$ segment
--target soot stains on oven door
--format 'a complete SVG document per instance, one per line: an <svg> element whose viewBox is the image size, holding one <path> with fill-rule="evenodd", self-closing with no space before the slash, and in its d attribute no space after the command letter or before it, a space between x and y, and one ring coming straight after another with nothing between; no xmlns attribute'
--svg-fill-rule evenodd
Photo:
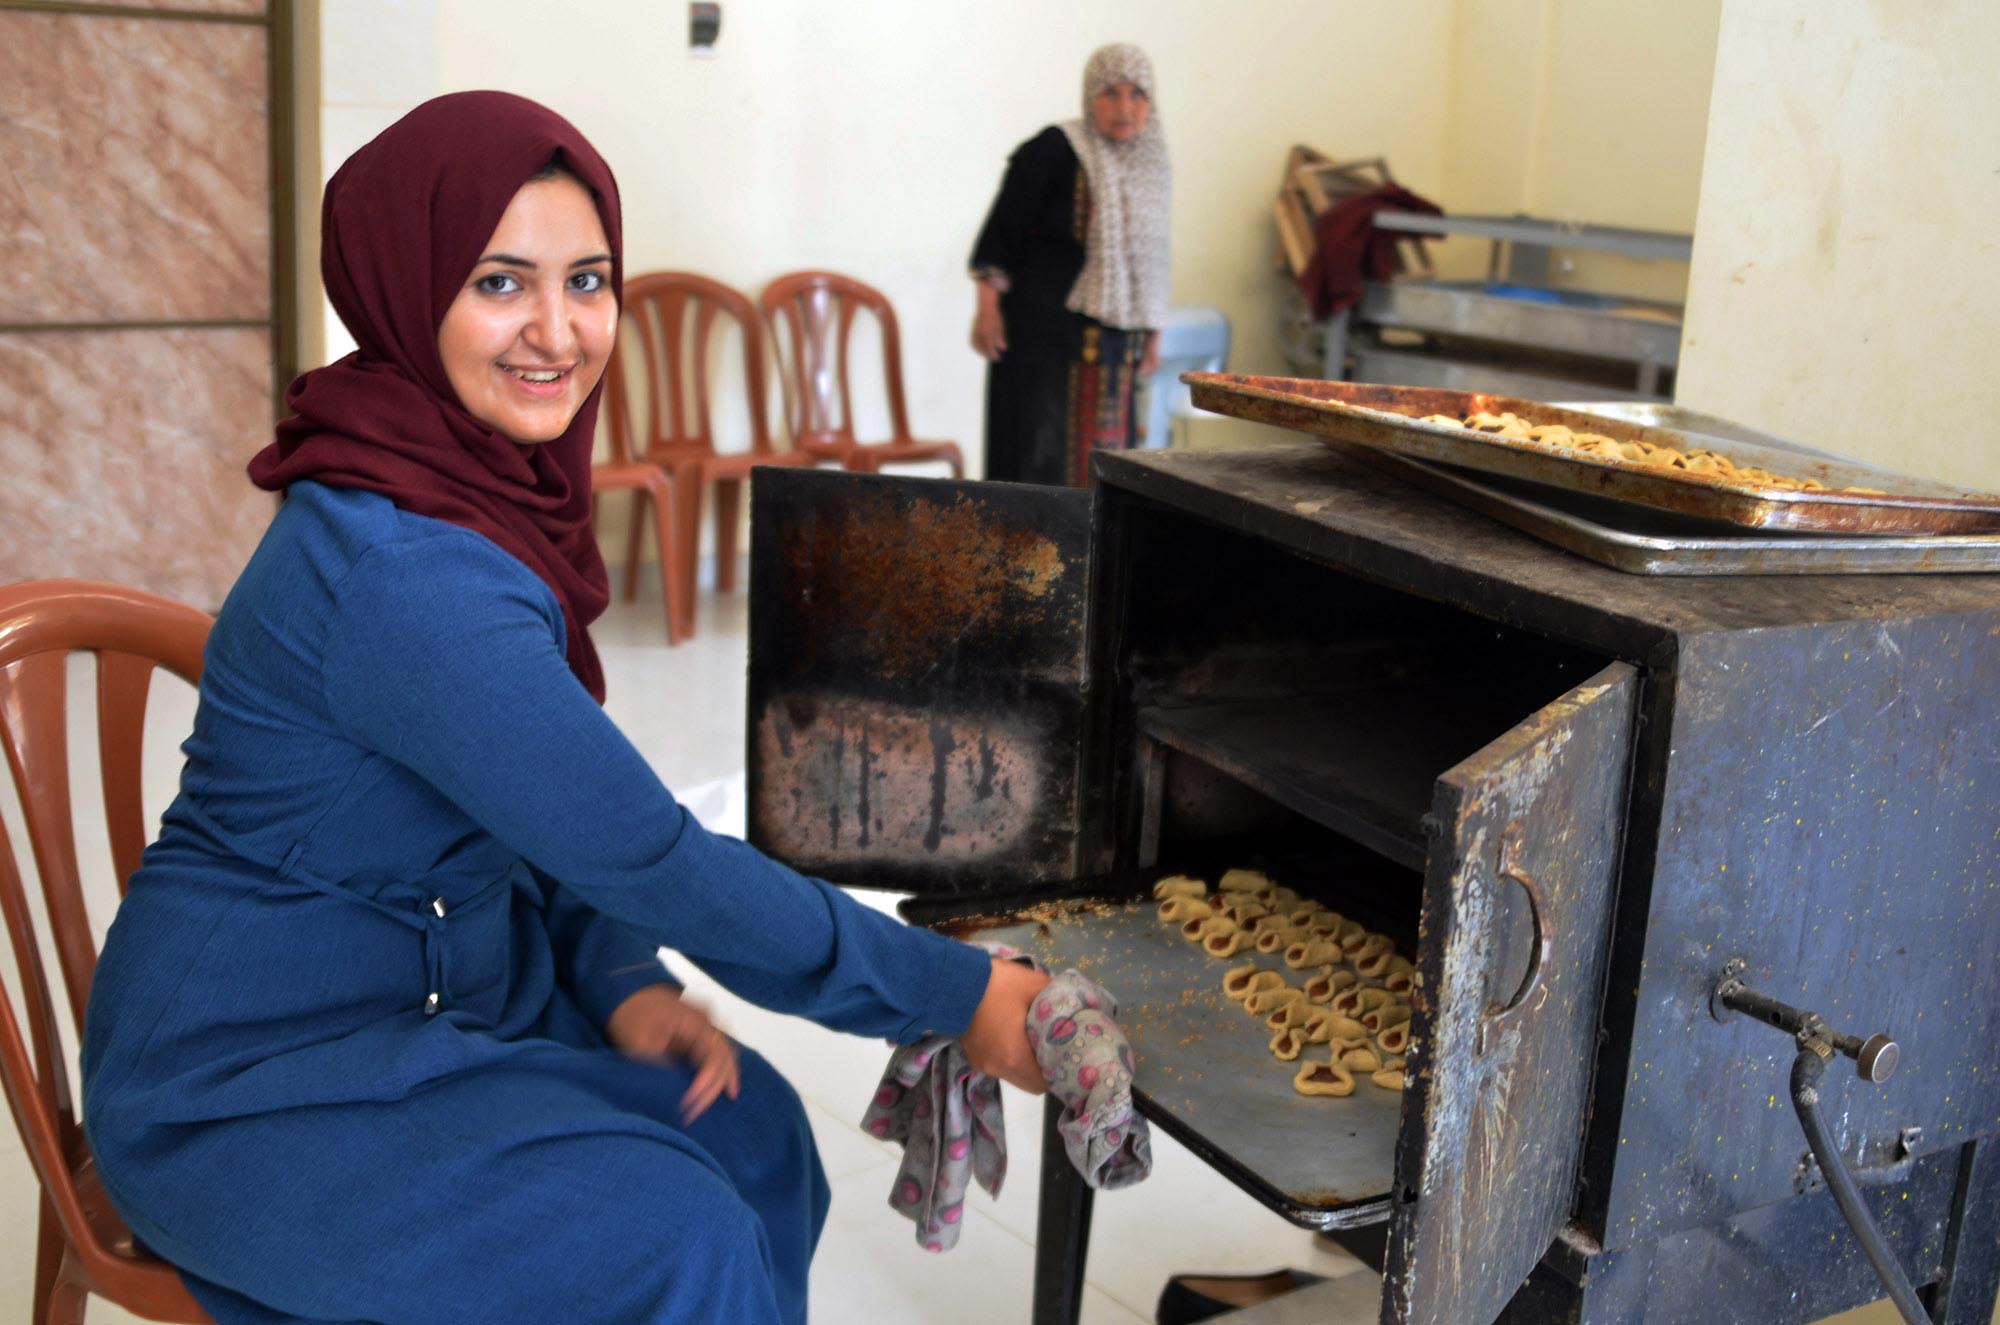
<svg viewBox="0 0 2000 1325"><path fill-rule="evenodd" d="M1081 868L1079 781L1084 705L1084 637L1090 514L1087 494L1078 490L767 468L753 484L748 751L748 838L796 867L844 883L948 894L1076 878Z"/></svg>
<svg viewBox="0 0 2000 1325"><path fill-rule="evenodd" d="M1494 1320L1555 1238L1572 1205L1596 1035L1630 763L1637 675L1627 664L1613 663L1443 775L1437 783L1419 941L1419 975L1385 1284L1384 1320L1442 1325Z"/></svg>

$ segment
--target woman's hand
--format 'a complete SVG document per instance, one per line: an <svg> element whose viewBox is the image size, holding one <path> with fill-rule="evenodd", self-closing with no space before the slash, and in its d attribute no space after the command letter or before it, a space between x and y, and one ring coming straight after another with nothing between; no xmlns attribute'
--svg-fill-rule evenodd
<svg viewBox="0 0 2000 1325"><path fill-rule="evenodd" d="M971 332L971 344L977 353L990 362L997 361L1008 348L1004 324L999 305L999 292L992 284L981 280L977 285L977 306Z"/></svg>
<svg viewBox="0 0 2000 1325"><path fill-rule="evenodd" d="M1149 376L1158 370L1161 361L1160 346L1160 334L1158 330L1150 332L1138 367L1139 375Z"/></svg>
<svg viewBox="0 0 2000 1325"><path fill-rule="evenodd" d="M703 1006L684 998L675 986L657 983L637 990L616 1007L606 1024L605 1035L611 1045L627 1056L640 1061L662 1062L683 1059L697 1065L696 1075L681 1101L682 1122L691 1124L722 1094L737 1099L740 1087L739 1068L735 1043L713 1024Z"/></svg>
<svg viewBox="0 0 2000 1325"><path fill-rule="evenodd" d="M971 1065L979 1072L994 1076L1032 1094L1046 1094L1047 1086L1025 1032L1029 1005L1048 983L1051 977L1028 966L995 957L986 990L961 1041Z"/></svg>

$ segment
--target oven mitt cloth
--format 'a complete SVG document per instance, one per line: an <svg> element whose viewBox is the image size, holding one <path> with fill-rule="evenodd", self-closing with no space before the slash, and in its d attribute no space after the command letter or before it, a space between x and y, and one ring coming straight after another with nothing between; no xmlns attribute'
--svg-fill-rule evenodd
<svg viewBox="0 0 2000 1325"><path fill-rule="evenodd" d="M914 1221L918 1244L935 1253L950 1249L958 1239L967 1191L973 1181L996 1197L1007 1170L1006 1144L999 1081L972 1068L957 1038L933 1037L896 1050L861 1124L872 1135L902 1144L905 1153L890 1195L890 1206ZM1078 971L1058 973L1030 1005L1026 1031L1042 1072L1061 1108L1058 1129L1071 1162L1092 1188L1116 1189L1138 1182L1150 1172L1150 1134L1132 1101L1133 1057L1129 1042L1115 1022L1116 1002L1108 992ZM1043 967L1033 959L1000 946L996 954Z"/></svg>
<svg viewBox="0 0 2000 1325"><path fill-rule="evenodd" d="M1057 1124L1071 1163L1091 1188L1114 1190L1136 1184L1151 1173L1150 1128L1137 1111L1131 1094L1135 1063L1129 1041L1115 1020L1117 1004L1109 992L1073 968L1056 975L1030 1006L1027 1031L1043 1075L1062 1110Z"/></svg>

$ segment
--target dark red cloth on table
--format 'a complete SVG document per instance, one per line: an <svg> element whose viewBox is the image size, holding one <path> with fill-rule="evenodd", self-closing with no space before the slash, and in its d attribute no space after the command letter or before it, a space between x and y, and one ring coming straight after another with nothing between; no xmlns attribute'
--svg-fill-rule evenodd
<svg viewBox="0 0 2000 1325"><path fill-rule="evenodd" d="M521 186L556 159L592 192L612 255L612 290L623 289L619 197L611 170L579 132L552 110L500 91L445 95L420 105L351 157L332 178L324 194L321 266L329 299L358 344L355 353L295 378L286 394L294 415L278 424L275 441L251 460L249 475L258 486L277 491L298 480L382 493L400 508L479 532L521 561L550 587L564 611L569 668L600 703L606 694L602 669L586 628L608 604L608 580L591 527L591 454L602 383L559 438L540 444L520 445L467 413L450 384L437 347L438 326Z"/></svg>
<svg viewBox="0 0 2000 1325"><path fill-rule="evenodd" d="M1325 318L1352 307L1360 299L1366 280L1386 280L1401 270L1396 248L1400 233L1377 229L1373 220L1380 211L1400 211L1442 216L1442 208L1397 184L1386 184L1335 203L1317 220L1315 252L1297 281L1317 318Z"/></svg>

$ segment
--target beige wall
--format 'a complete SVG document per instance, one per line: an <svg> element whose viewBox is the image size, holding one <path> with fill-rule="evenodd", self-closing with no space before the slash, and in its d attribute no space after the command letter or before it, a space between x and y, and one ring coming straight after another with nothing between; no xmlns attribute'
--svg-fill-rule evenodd
<svg viewBox="0 0 2000 1325"><path fill-rule="evenodd" d="M965 345L972 303L964 262L1011 149L1045 124L1078 114L1082 59L1105 40L1136 40L1151 52L1178 183L1173 216L1175 302L1220 307L1233 321L1235 369L1284 372L1273 317L1279 290L1268 207L1286 151L1294 141L1390 157L1399 175L1423 192L1440 191L1453 0L1382 6L1363 0L1264 0L1219 22L1213 7L1190 0L1112 0L1084 7L1052 0L977 8L898 0L837 8L798 0L729 4L714 58L687 56L684 8L634 0L557 7L525 0L337 0L322 7L322 180L353 150L414 103L442 91L491 86L539 98L573 119L610 159L624 190L628 270L700 270L754 294L771 276L807 265L844 269L888 291L903 322L912 425L922 434L958 440L977 470L982 433L983 365ZM742 434L728 355L718 424L726 446ZM612 502L601 516L606 550L621 549L625 502ZM327 354L352 347L328 313ZM879 399L862 403L863 424L883 418Z"/></svg>
<svg viewBox="0 0 2000 1325"><path fill-rule="evenodd" d="M404 113L439 92L436 0L318 0L317 41L320 65L317 83L318 161L302 163L297 174L317 179L312 207L300 213L310 226L310 246L302 248L302 265L318 271L317 212L320 189L347 157ZM323 344L322 362L349 353L355 344L329 307L323 307L318 331ZM301 119L314 108L301 107Z"/></svg>
<svg viewBox="0 0 2000 1325"><path fill-rule="evenodd" d="M1625 0L1456 0L1440 201L1451 211L1535 216L1685 233L1694 227L1721 0L1675 0L1671 5ZM1634 262L1605 255L1573 254L1566 268L1550 272L1554 283L1674 301L1683 296L1688 265L1674 262ZM1448 275L1469 276L1484 272L1485 247L1457 240L1443 257Z"/></svg>
<svg viewBox="0 0 2000 1325"><path fill-rule="evenodd" d="M1682 361L1680 401L1834 449L1966 485L2000 490L2000 439L1977 393L2000 348L2000 157L2000 8L1987 0L1934 0L1865 4L1855 0L1725 0Z"/></svg>
<svg viewBox="0 0 2000 1325"><path fill-rule="evenodd" d="M846 269L888 290L904 321L912 419L919 432L956 439L975 458L981 441L982 366L965 345L971 298L963 263L1011 148L1042 125L1077 113L1079 66L1103 40L1135 39L1153 54L1177 180L1173 222L1175 302L1220 306L1233 320L1235 370L1286 372L1274 327L1279 293L1268 207L1286 148L1300 140L1337 154L1386 155L1400 180L1456 211L1532 212L1640 227L1687 230L1693 219L1720 1L1430 0L1387 6L1359 0L1261 0L1218 21L1214 8L1191 0L1107 0L1084 6L1049 0L980 8L891 0L841 8L794 0L729 4L714 59L686 55L685 8L621 0L558 8L522 0L338 0L325 6L324 173L400 111L438 90L495 86L540 98L569 115L606 152L625 190L629 268L688 267L754 291L777 272L814 264ZM1681 296L1685 264L1620 264L1584 255L1569 277L1640 295ZM1257 440L1266 431L1231 420L1203 420L1202 443ZM623 501L605 510L606 547L621 547ZM1484 246L1462 245L1459 270L1483 270ZM741 423L740 408L721 418L726 440Z"/></svg>
<svg viewBox="0 0 2000 1325"><path fill-rule="evenodd" d="M886 290L903 320L912 424L921 434L954 438L978 463L984 367L966 345L972 303L965 260L1011 148L1046 124L1079 114L1081 63L1103 41L1134 40L1150 51L1178 183L1173 217L1175 302L1219 306L1233 319L1237 367L1278 370L1269 204L1287 147L1298 140L1387 154L1418 189L1438 187L1451 0L1382 5L1363 0L1267 0L1223 15L1199 0L1109 0L1084 6L1050 0L978 7L906 0L835 6L800 1L726 4L715 58L688 58L685 7L635 3L564 7L533 0L437 0L440 88L503 87L547 102L575 120L618 171L626 204L628 269L690 267L754 292L773 275L806 265L841 268Z"/></svg>

